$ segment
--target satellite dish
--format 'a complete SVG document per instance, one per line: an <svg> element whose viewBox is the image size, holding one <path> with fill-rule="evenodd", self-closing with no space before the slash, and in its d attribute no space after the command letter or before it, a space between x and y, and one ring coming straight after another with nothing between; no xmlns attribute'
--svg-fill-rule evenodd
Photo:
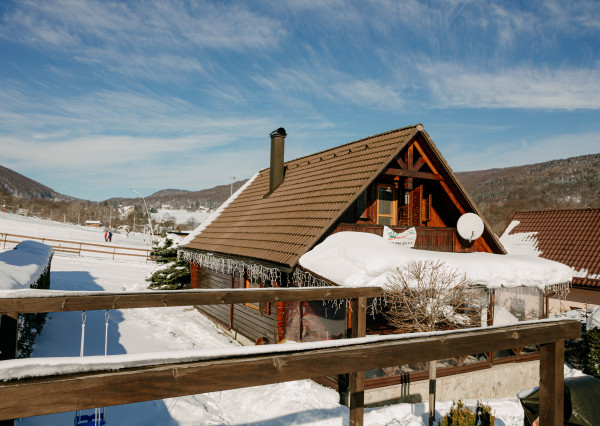
<svg viewBox="0 0 600 426"><path fill-rule="evenodd" d="M458 219L457 226L457 230L460 236L464 239L470 242L475 240L481 236L484 230L484 224L481 218L477 214L471 213L465 213Z"/></svg>

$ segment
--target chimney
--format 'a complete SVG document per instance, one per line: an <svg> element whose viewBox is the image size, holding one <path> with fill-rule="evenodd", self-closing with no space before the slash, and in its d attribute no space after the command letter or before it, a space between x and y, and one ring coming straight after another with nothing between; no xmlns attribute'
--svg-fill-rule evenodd
<svg viewBox="0 0 600 426"><path fill-rule="evenodd" d="M270 133L271 141L270 166L270 178L269 195L283 182L284 176L284 149L286 133L285 128L281 127Z"/></svg>

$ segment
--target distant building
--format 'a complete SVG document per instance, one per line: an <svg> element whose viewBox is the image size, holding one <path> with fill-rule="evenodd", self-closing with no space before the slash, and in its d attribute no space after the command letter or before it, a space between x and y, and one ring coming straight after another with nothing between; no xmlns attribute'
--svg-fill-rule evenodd
<svg viewBox="0 0 600 426"><path fill-rule="evenodd" d="M85 222L85 226L90 227L102 227L103 225L104 224L100 221L88 220Z"/></svg>
<svg viewBox="0 0 600 426"><path fill-rule="evenodd" d="M500 239L507 251L512 254L523 254L534 255L569 265L574 271L573 286L566 300L550 299L550 313L554 314L562 310L583 307L587 304L600 305L600 208L530 211L516 212Z"/></svg>

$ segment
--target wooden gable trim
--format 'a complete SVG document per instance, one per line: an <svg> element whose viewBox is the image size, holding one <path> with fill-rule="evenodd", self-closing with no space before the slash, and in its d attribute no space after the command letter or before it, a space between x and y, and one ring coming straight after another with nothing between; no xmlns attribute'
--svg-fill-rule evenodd
<svg viewBox="0 0 600 426"><path fill-rule="evenodd" d="M443 177L438 174L408 170L390 168L385 170L384 174L390 176L398 176L431 180L443 181Z"/></svg>
<svg viewBox="0 0 600 426"><path fill-rule="evenodd" d="M490 252L506 254L506 252L496 235L491 230L489 225L483 216L482 216L474 202L470 199L463 186L453 174L449 166L425 130L419 133L427 145L433 152L435 157L439 159L442 168L449 174L447 180L452 182L457 187L458 191L464 198L466 203L470 208L474 212L480 216L484 222L485 228L483 236L479 240L483 240L485 247L490 248ZM444 189L451 197L463 215L464 214L464 210L456 200L445 181L440 181L441 184ZM417 149L422 150L421 146L417 144ZM491 250L492 246L494 246L496 250Z"/></svg>
<svg viewBox="0 0 600 426"><path fill-rule="evenodd" d="M413 167L413 171L415 171L415 172L419 171L422 166L426 163L426 160L422 157L421 157L414 163Z"/></svg>
<svg viewBox="0 0 600 426"><path fill-rule="evenodd" d="M400 169L397 168L390 165L383 173L385 175L394 177L399 176L405 177L439 181L443 180L442 175L438 174L434 167L418 144L419 143L413 138L407 147L405 162L399 152L395 159L395 160ZM416 147L421 156L415 163L414 160L414 148ZM419 171L426 163L433 172L421 172Z"/></svg>
<svg viewBox="0 0 600 426"><path fill-rule="evenodd" d="M465 210L446 183L443 178L440 182L442 187L453 203L457 208L461 214L465 214L466 212ZM417 149L421 156L425 161L434 174L439 174L436 168L431 162L420 145L415 139L410 143Z"/></svg>
<svg viewBox="0 0 600 426"><path fill-rule="evenodd" d="M400 154L394 159L403 169L388 167L383 174L389 176L400 176L405 177L439 181L444 191L461 214L467 213L444 180L443 176L438 173L437 169L430 160L416 139L412 139L407 146L406 159L406 163L402 160ZM415 147L421 156L414 164L413 162L413 151ZM425 163L433 173L418 171Z"/></svg>
<svg viewBox="0 0 600 426"><path fill-rule="evenodd" d="M408 170L406 164L400 156L397 156L395 159L397 163L400 167L400 168L404 170Z"/></svg>

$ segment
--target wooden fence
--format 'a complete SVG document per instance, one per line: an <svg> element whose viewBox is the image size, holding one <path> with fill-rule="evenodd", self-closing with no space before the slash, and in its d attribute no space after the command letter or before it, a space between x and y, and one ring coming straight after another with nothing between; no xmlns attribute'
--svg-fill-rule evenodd
<svg viewBox="0 0 600 426"><path fill-rule="evenodd" d="M81 373L17 379L0 382L0 420L122 404L318 377L326 375L350 373L350 424L362 425L364 409L364 370L448 358L479 352L490 352L513 347L540 345L540 423L544 425L561 425L563 413L563 386L564 340L580 336L580 323L573 320L544 320L516 325L462 330L433 334L395 335L371 339L343 339L338 341L296 345L249 348L245 354L225 354L208 360L186 361L160 365L150 362L143 366L121 368L117 371L104 370ZM359 288L324 287L291 289L285 288L259 289L207 290L105 293L101 292L70 295L66 292L46 291L30 296L22 296L23 291L13 291L0 300L0 312L41 312L193 305L346 299L352 300L353 337L365 336L367 298L381 295L381 289L369 287Z"/></svg>
<svg viewBox="0 0 600 426"><path fill-rule="evenodd" d="M73 254L79 256L85 255L89 253L93 253L97 255L107 255L114 260L116 256L126 256L144 258L147 262L150 258L151 250L131 247L127 247L104 244L100 244L62 240L40 237L11 234L6 233L0 235L0 241L4 250L7 246L16 245L25 240L34 240L51 246L55 252Z"/></svg>

